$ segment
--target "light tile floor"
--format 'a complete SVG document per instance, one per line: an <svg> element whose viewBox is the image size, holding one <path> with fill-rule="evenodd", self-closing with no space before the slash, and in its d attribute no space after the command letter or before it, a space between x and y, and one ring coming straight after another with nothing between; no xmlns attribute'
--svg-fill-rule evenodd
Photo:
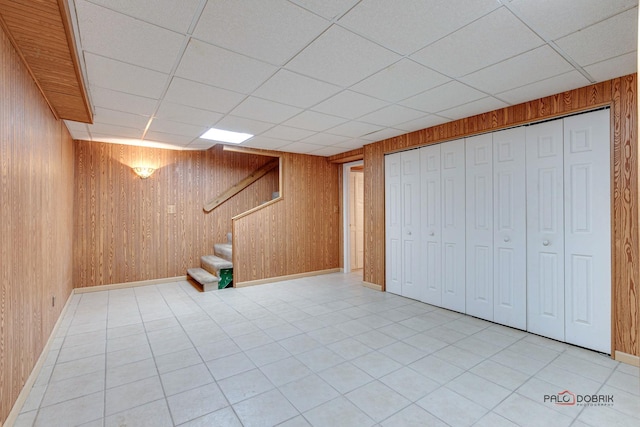
<svg viewBox="0 0 640 427"><path fill-rule="evenodd" d="M362 286L358 275L338 273L259 286L202 293L186 282L74 295L42 370L18 418L16 426L275 426L515 426L640 426L640 382L637 368L620 364L600 354ZM544 397L566 390L579 395L613 395L613 406L562 406L544 401Z"/></svg>

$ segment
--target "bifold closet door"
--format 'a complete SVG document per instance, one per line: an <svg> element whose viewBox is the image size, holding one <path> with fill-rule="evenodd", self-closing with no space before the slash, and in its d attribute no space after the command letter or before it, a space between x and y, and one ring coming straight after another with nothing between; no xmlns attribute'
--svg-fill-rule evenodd
<svg viewBox="0 0 640 427"><path fill-rule="evenodd" d="M494 275L493 300L493 320L498 323L520 329L526 329L527 323L526 312L527 308L526 259L526 219L525 128L519 127L493 133L493 200L494 204L493 213L493 271Z"/></svg>
<svg viewBox="0 0 640 427"><path fill-rule="evenodd" d="M386 224L385 231L386 285L386 291L400 295L402 291L402 278L401 239L402 235L401 222L402 211L401 198L401 160L400 153L396 153L385 156L385 219Z"/></svg>
<svg viewBox="0 0 640 427"><path fill-rule="evenodd" d="M564 248L563 145L563 120L556 120L530 126L526 128L527 196L527 330L537 334L564 341L564 305Z"/></svg>
<svg viewBox="0 0 640 427"><path fill-rule="evenodd" d="M493 227L493 141L492 134L485 134L466 139L466 242L466 313L489 321L494 319L494 301L493 242L494 238Z"/></svg>
<svg viewBox="0 0 640 427"><path fill-rule="evenodd" d="M425 286L422 301L438 306L442 305L441 252L441 211L442 207L441 200L441 143L420 148L421 176L421 212L423 245L422 258Z"/></svg>
<svg viewBox="0 0 640 427"><path fill-rule="evenodd" d="M564 194L565 216L565 338L567 342L607 353L611 352L611 294L610 175L610 113L608 109L564 118Z"/></svg>
<svg viewBox="0 0 640 427"><path fill-rule="evenodd" d="M441 199L442 207L441 211L442 261L442 307L459 312L465 312L465 244L466 240L465 231L465 143L464 139L441 143Z"/></svg>

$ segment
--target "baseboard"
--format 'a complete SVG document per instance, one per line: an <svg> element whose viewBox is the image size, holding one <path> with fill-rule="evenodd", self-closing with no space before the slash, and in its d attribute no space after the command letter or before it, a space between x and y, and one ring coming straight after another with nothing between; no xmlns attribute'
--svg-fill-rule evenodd
<svg viewBox="0 0 640 427"><path fill-rule="evenodd" d="M634 366L640 367L640 357L619 351L615 351L615 354L614 359L617 361Z"/></svg>
<svg viewBox="0 0 640 427"><path fill-rule="evenodd" d="M380 285L364 281L362 283L363 286L374 290L381 291L382 291L382 285Z"/></svg>
<svg viewBox="0 0 640 427"><path fill-rule="evenodd" d="M28 397L31 390L36 381L50 350L52 343L56 336L61 323L65 316L69 306L70 301L74 294L72 292L69 296L59 316L39 357L15 402L4 423L6 427L13 426L20 413L21 410ZM0 427L2 427L2 422L0 422Z"/></svg>
<svg viewBox="0 0 640 427"><path fill-rule="evenodd" d="M187 280L187 276L178 276L176 277L146 280L142 281L128 282L116 284L101 285L88 287L75 288L73 292L77 294L84 293L95 292L112 290L136 287L169 283Z"/></svg>
<svg viewBox="0 0 640 427"><path fill-rule="evenodd" d="M338 268L332 268L334 269L319 270L315 271L275 277L242 282L234 283L234 287L238 288L257 285L289 280L320 275L339 272L341 270Z"/></svg>

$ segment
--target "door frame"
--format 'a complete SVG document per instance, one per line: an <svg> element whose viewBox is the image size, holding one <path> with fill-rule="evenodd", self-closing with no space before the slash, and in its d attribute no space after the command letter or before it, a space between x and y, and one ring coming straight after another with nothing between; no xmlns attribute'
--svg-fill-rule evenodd
<svg viewBox="0 0 640 427"><path fill-rule="evenodd" d="M350 219L350 181L349 183L350 175L350 169L354 166L364 165L364 160L359 160L343 164L343 198L342 203L343 207L343 273L351 273L350 251L351 253L351 242L349 225Z"/></svg>

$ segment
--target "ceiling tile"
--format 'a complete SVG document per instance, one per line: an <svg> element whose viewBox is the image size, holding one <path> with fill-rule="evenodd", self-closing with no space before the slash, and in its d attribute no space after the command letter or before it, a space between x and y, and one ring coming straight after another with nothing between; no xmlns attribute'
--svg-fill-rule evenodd
<svg viewBox="0 0 640 427"><path fill-rule="evenodd" d="M271 150L276 150L283 146L291 143L291 141L282 140L275 138L271 138L260 135L252 138L241 144L241 146L256 148Z"/></svg>
<svg viewBox="0 0 640 427"><path fill-rule="evenodd" d="M298 108L250 96L234 109L230 114L237 116L274 123L280 123L303 111Z"/></svg>
<svg viewBox="0 0 640 427"><path fill-rule="evenodd" d="M281 151L290 152L294 153L307 154L313 151L323 148L321 145L309 144L301 142L293 142L293 143L283 146L278 149Z"/></svg>
<svg viewBox="0 0 640 427"><path fill-rule="evenodd" d="M187 32L196 12L197 12L200 0L181 0L177 2L174 0L138 0L134 1L128 0L91 0L91 2L130 16L134 17L140 20L160 26L174 31L183 33Z"/></svg>
<svg viewBox="0 0 640 427"><path fill-rule="evenodd" d="M155 115L156 118L189 124L193 125L210 127L222 118L223 114L173 103L167 101L163 101Z"/></svg>
<svg viewBox="0 0 640 427"><path fill-rule="evenodd" d="M207 150L215 145L217 145L217 142L213 141L200 139L196 139L185 146L185 149L196 150Z"/></svg>
<svg viewBox="0 0 640 427"><path fill-rule="evenodd" d="M158 102L157 99L147 98L122 92L115 91L95 86L90 86L89 90L92 102L95 107L101 107L114 110L118 110L135 114L150 116L152 115Z"/></svg>
<svg viewBox="0 0 640 427"><path fill-rule="evenodd" d="M500 4L494 0L450 0L446 1L426 0L403 0L400 6L399 2L380 0L363 0L355 7L339 20L340 24L396 52L404 55L412 53L497 8Z"/></svg>
<svg viewBox="0 0 640 427"><path fill-rule="evenodd" d="M272 123L268 123L249 119L235 116L227 116L215 124L215 127L219 129L227 130L258 135L266 131L274 126Z"/></svg>
<svg viewBox="0 0 640 427"><path fill-rule="evenodd" d="M195 37L221 47L278 65L282 65L326 29L330 25L329 21L321 18L285 0L258 1L246 0L209 0L194 31Z"/></svg>
<svg viewBox="0 0 640 427"><path fill-rule="evenodd" d="M164 99L176 103L202 109L223 113L227 113L231 110L243 100L245 96L238 93L178 78L173 78Z"/></svg>
<svg viewBox="0 0 640 427"><path fill-rule="evenodd" d="M411 58L448 76L457 78L527 51L541 45L545 42L527 27L507 9L502 7L474 22L422 49L414 54Z"/></svg>
<svg viewBox="0 0 640 427"><path fill-rule="evenodd" d="M504 102L492 97L487 97L467 103L457 107L439 112L439 115L455 120L473 116L509 106Z"/></svg>
<svg viewBox="0 0 640 427"><path fill-rule="evenodd" d="M344 148L337 146L327 146L314 151L313 151L308 154L312 155L321 156L326 156L324 157L330 156L341 153L345 151Z"/></svg>
<svg viewBox="0 0 640 427"><path fill-rule="evenodd" d="M399 60L400 56L340 27L334 25L314 41L287 64L286 68L327 82L345 87L355 83Z"/></svg>
<svg viewBox="0 0 640 427"><path fill-rule="evenodd" d="M577 71L571 71L571 72L559 75L518 88L497 94L497 97L504 100L512 105L551 95L571 89L585 86L590 83L584 76Z"/></svg>
<svg viewBox="0 0 640 427"><path fill-rule="evenodd" d="M95 124L88 125L90 133L95 140L95 135L110 135L123 138L130 138L141 139L144 129L140 129L109 124L101 123L93 123Z"/></svg>
<svg viewBox="0 0 640 427"><path fill-rule="evenodd" d="M124 112L107 109L99 107L96 107L94 113L94 123L100 123L118 125L144 130L149 120L149 116L138 115Z"/></svg>
<svg viewBox="0 0 640 427"><path fill-rule="evenodd" d="M98 54L132 64L166 73L170 72L179 54L185 39L184 35L153 25L88 2L84 0L76 0L76 9L78 14L79 28L82 41L82 48L86 51ZM107 26L110 31L104 31Z"/></svg>
<svg viewBox="0 0 640 427"><path fill-rule="evenodd" d="M300 141L300 142L325 146L330 145L334 145L349 139L349 137L342 136L325 133L318 133L311 136Z"/></svg>
<svg viewBox="0 0 640 427"><path fill-rule="evenodd" d="M297 141L303 139L312 135L316 133L315 131L310 131L286 126L280 125L272 128L260 135L262 136L277 139L289 141Z"/></svg>
<svg viewBox="0 0 640 427"><path fill-rule="evenodd" d="M452 81L401 102L402 105L423 111L433 113L452 108L456 106L482 98L486 96L485 94L468 86L456 81Z"/></svg>
<svg viewBox="0 0 640 427"><path fill-rule="evenodd" d="M342 15L355 5L360 0L290 0L293 2L308 10L318 14L330 20L338 17Z"/></svg>
<svg viewBox="0 0 640 427"><path fill-rule="evenodd" d="M290 119L283 123L285 125L302 129L318 132L324 131L347 121L346 119L312 111L305 111L300 114Z"/></svg>
<svg viewBox="0 0 640 427"><path fill-rule="evenodd" d="M363 139L359 139L355 138L357 139L351 139L335 145L332 147L338 147L343 149L343 151L347 151L363 147L363 145L365 145L371 143L371 141L368 141Z"/></svg>
<svg viewBox="0 0 640 427"><path fill-rule="evenodd" d="M404 59L394 64L393 64L350 88L351 90L391 102L396 102L449 81L449 78L435 71L429 69L408 59Z"/></svg>
<svg viewBox="0 0 640 427"><path fill-rule="evenodd" d="M406 132L402 130L391 128L387 128L367 135L362 136L362 140L363 139L373 142L380 141L391 138L396 136L405 134Z"/></svg>
<svg viewBox="0 0 640 427"><path fill-rule="evenodd" d="M388 105L388 103L365 95L350 91L344 91L313 107L315 111L331 114L350 119L354 119L373 111Z"/></svg>
<svg viewBox="0 0 640 427"><path fill-rule="evenodd" d="M348 122L333 128L327 130L327 133L348 137L355 138L370 133L377 131L384 127L376 125L369 123L364 123L356 121L350 121Z"/></svg>
<svg viewBox="0 0 640 427"><path fill-rule="evenodd" d="M585 67L586 72L598 81L603 81L630 74L637 72L637 50L630 53Z"/></svg>
<svg viewBox="0 0 640 427"><path fill-rule="evenodd" d="M117 61L103 57L86 53L85 56L88 78L92 86L95 86L116 91L123 92L148 98L160 99L169 75Z"/></svg>
<svg viewBox="0 0 640 427"><path fill-rule="evenodd" d="M158 142L180 146L184 146L189 144L195 138L190 136L180 135L161 132L148 131L145 137L145 141Z"/></svg>
<svg viewBox="0 0 640 427"><path fill-rule="evenodd" d="M252 94L256 96L278 102L303 108L308 108L329 97L340 91L340 87L298 74L292 72L285 69L281 69Z"/></svg>
<svg viewBox="0 0 640 427"><path fill-rule="evenodd" d="M385 127L391 127L399 123L403 123L424 116L424 112L405 107L398 105L391 105L359 118L360 121L371 123Z"/></svg>
<svg viewBox="0 0 640 427"><path fill-rule="evenodd" d="M538 81L570 71L573 67L547 44L533 50L504 61L463 77L460 80L480 90L493 94L511 89Z"/></svg>
<svg viewBox="0 0 640 427"><path fill-rule="evenodd" d="M64 122L67 128L70 132L72 131L83 132L87 132L87 124L68 120L64 120Z"/></svg>
<svg viewBox="0 0 640 427"><path fill-rule="evenodd" d="M516 11L522 17L547 39L554 40L588 26L596 23L637 5L638 0L566 0L562 1L554 0L510 0L510 4Z"/></svg>
<svg viewBox="0 0 640 427"><path fill-rule="evenodd" d="M91 141L93 139L92 138L88 131L81 131L75 130L71 132L72 139L77 140Z"/></svg>
<svg viewBox="0 0 640 427"><path fill-rule="evenodd" d="M637 49L638 37L638 10L635 8L587 28L581 30L557 40L557 45L581 66L587 66L603 60L615 57L632 52Z"/></svg>
<svg viewBox="0 0 640 427"><path fill-rule="evenodd" d="M203 134L209 127L203 126L197 126L163 119L155 118L152 122L149 128L149 132L156 132L187 136L191 138L191 139L196 138Z"/></svg>
<svg viewBox="0 0 640 427"><path fill-rule="evenodd" d="M399 129L403 130L407 132L411 132L427 128L445 123L452 120L433 114L429 114L421 118L396 125L395 127Z"/></svg>
<svg viewBox="0 0 640 427"><path fill-rule="evenodd" d="M176 71L177 76L202 83L243 93L249 93L258 87L276 72L277 68L269 64L196 40L192 38Z"/></svg>

